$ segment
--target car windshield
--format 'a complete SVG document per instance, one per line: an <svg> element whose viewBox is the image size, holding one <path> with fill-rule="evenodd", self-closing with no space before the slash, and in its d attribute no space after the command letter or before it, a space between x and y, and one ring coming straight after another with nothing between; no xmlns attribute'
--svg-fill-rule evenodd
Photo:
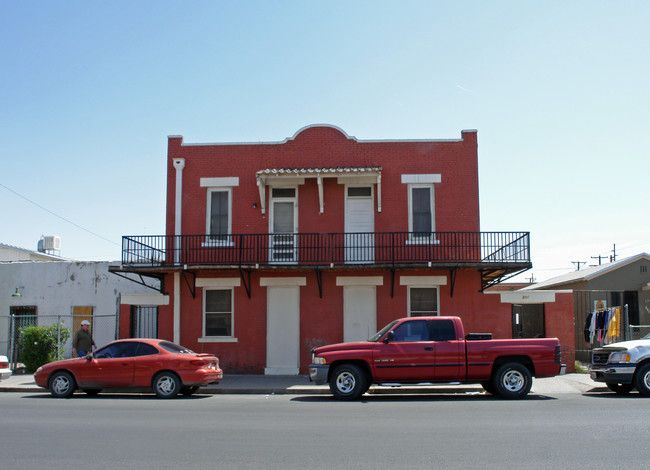
<svg viewBox="0 0 650 470"><path fill-rule="evenodd" d="M194 351L187 348L168 341L164 341L159 343L159 347L167 351L172 353L191 354L195 354Z"/></svg>
<svg viewBox="0 0 650 470"><path fill-rule="evenodd" d="M378 332L367 341L373 342L376 342L388 332L397 322L398 321L393 321L387 325Z"/></svg>

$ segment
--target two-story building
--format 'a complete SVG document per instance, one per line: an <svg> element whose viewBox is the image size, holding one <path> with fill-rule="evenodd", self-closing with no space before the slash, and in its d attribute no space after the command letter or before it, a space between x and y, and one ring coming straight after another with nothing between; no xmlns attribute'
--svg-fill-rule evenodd
<svg viewBox="0 0 650 470"><path fill-rule="evenodd" d="M312 347L343 341L364 340L396 317L422 315L459 315L471 331L491 332L497 337L511 337L511 309L496 296L484 295L483 290L531 267L528 232L480 232L477 131L463 131L459 140L359 140L330 125L307 126L283 142L187 144L180 135L168 138L166 236L124 236L121 265L110 267L113 273L134 273L162 280L157 336L174 340L197 351L218 354L226 373L304 374L310 362ZM130 307L121 307L121 336L128 336ZM551 326L546 332L548 336L559 336Z"/></svg>

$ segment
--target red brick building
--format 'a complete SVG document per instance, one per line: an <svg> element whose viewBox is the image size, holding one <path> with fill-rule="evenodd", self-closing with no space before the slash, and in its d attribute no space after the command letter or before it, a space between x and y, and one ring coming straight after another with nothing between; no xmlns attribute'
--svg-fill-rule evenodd
<svg viewBox="0 0 650 470"><path fill-rule="evenodd" d="M483 290L531 267L528 232L480 232L477 139L477 131L463 131L459 140L360 141L331 125L306 126L283 142L204 144L188 144L178 135L168 139L166 236L124 236L122 264L111 268L112 273L133 273L162 280L161 293L148 299L129 298L121 302L120 337L148 334L170 339L196 350L217 354L226 373L305 374L313 347L341 341L365 340L390 320L407 315L459 315L471 331L491 332L498 338L512 337L512 307L495 295L485 295ZM547 334L563 328L553 312L544 319ZM142 329L145 308L155 309L154 326Z"/></svg>

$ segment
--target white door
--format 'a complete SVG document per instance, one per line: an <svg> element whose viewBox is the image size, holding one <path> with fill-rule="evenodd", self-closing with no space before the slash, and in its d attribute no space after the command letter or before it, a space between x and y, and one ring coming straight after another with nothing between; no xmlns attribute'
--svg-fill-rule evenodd
<svg viewBox="0 0 650 470"><path fill-rule="evenodd" d="M298 230L297 225L297 201L295 188L271 188L270 209L270 247L269 258L271 263L281 264L284 263L295 263L297 260L297 241L296 234Z"/></svg>
<svg viewBox="0 0 650 470"><path fill-rule="evenodd" d="M372 286L364 286L362 287L344 287L344 342L348 342L365 341L377 332L376 311L376 287Z"/></svg>
<svg viewBox="0 0 650 470"><path fill-rule="evenodd" d="M289 286L283 287L267 287L267 354L265 375L298 375L299 369L299 287Z"/></svg>
<svg viewBox="0 0 650 470"><path fill-rule="evenodd" d="M345 231L346 235L345 259L346 263L374 263L374 202L372 192L372 187L367 187L346 187Z"/></svg>

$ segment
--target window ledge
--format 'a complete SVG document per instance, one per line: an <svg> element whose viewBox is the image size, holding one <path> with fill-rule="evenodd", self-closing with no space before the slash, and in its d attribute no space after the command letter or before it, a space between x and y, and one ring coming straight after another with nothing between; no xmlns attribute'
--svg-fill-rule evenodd
<svg viewBox="0 0 650 470"><path fill-rule="evenodd" d="M204 247L233 247L234 243L231 241L209 241L207 242L203 242L201 246Z"/></svg>
<svg viewBox="0 0 650 470"><path fill-rule="evenodd" d="M428 244L433 245L438 245L440 244L440 240L436 238L432 237L421 237L419 238L410 238L405 241L406 246L407 245L424 245Z"/></svg>
<svg viewBox="0 0 650 470"><path fill-rule="evenodd" d="M238 339L234 337L201 337L196 340L200 343L234 343L238 342Z"/></svg>

